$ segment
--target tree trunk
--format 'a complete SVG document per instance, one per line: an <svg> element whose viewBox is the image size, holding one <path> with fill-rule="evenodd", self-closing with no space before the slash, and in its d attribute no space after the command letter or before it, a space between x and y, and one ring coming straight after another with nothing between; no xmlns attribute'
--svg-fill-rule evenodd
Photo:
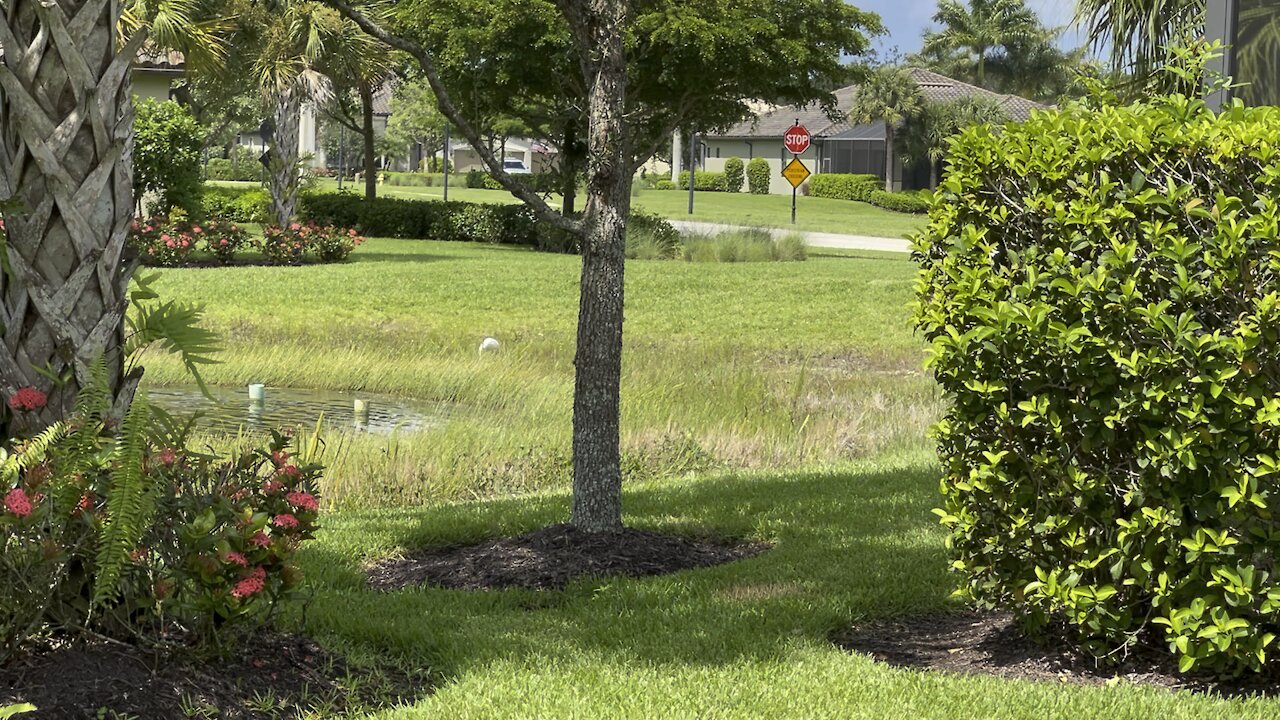
<svg viewBox="0 0 1280 720"><path fill-rule="evenodd" d="M38 411L13 413L0 424L5 437L36 431L72 412L78 391L90 380L92 364L103 358L116 413L122 414L137 386L137 376L125 377L122 352L128 284L137 263L125 248L133 206L131 146L133 115L129 69L143 38L141 33L117 48L116 29L121 13L120 1L63 0L47 4L34 0L10 0L0 11L4 55L0 68L0 196L21 202L21 210L7 212L7 265L0 277L0 389L6 399L19 388L33 386L47 392L48 404ZM43 372L65 379L55 385Z"/></svg>
<svg viewBox="0 0 1280 720"><path fill-rule="evenodd" d="M894 146L894 130L891 123L886 122L885 178L885 192L894 192L894 183L896 172Z"/></svg>
<svg viewBox="0 0 1280 720"><path fill-rule="evenodd" d="M562 190L562 207L561 211L566 217L572 215L576 209L577 180L576 173L578 165L576 161L578 156L577 149L578 142L577 121L572 119L566 126L565 133L560 155L560 163Z"/></svg>
<svg viewBox="0 0 1280 720"><path fill-rule="evenodd" d="M622 529L619 414L623 323L625 230L630 208L630 183L626 161L628 153L624 120L626 81L624 34L627 3L620 0L581 0L563 4L568 22L593 51L585 69L589 84L588 105L589 119L587 205L584 219L583 262L577 342L573 430L573 458L574 480L571 525L588 532L616 532Z"/></svg>
<svg viewBox="0 0 1280 720"><path fill-rule="evenodd" d="M362 118L362 134L364 153L365 195L366 200L374 200L377 196L377 174L375 156L374 113L373 102L373 91L369 84L361 82L358 90L361 102Z"/></svg>
<svg viewBox="0 0 1280 720"><path fill-rule="evenodd" d="M299 145L301 93L297 87L287 87L276 94L273 112L274 129L272 153L268 176L270 193L272 198L272 211L276 225L287 228L295 216L300 185L299 164Z"/></svg>

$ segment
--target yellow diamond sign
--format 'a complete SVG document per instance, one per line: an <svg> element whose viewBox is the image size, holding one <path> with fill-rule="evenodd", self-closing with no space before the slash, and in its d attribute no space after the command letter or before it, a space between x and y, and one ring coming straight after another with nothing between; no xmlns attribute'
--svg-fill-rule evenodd
<svg viewBox="0 0 1280 720"><path fill-rule="evenodd" d="M793 158L784 168L781 174L786 179L797 189L811 174L802 161L797 158Z"/></svg>

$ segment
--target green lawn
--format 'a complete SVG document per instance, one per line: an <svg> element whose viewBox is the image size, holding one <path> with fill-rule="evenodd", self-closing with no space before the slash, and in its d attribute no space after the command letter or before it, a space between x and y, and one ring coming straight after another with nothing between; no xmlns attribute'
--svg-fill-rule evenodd
<svg viewBox="0 0 1280 720"><path fill-rule="evenodd" d="M373 239L358 250L349 264L292 268L245 267L162 271L159 289L173 297L207 303L208 324L224 337L225 360L205 373L213 383L236 386L259 381L270 385L385 392L457 404L458 418L440 430L390 439L362 436L349 440L334 465L329 497L338 502L393 504L562 487L567 484L579 259L506 247ZM796 263L692 264L676 261L630 261L622 419L629 477L640 479L711 467L790 467L859 458L902 443L919 443L938 406L932 385L919 371L923 348L909 329L908 310L914 269L903 256L866 254L818 256ZM150 383L181 382L185 373L170 357L149 358ZM484 336L497 337L505 346L500 356L480 358L476 349ZM382 478L375 494L366 479L372 472Z"/></svg>
<svg viewBox="0 0 1280 720"><path fill-rule="evenodd" d="M695 214L688 215L688 191L641 190L632 200L635 208L675 219L764 227L790 227L791 198L787 196L714 193L695 193ZM799 196L796 228L800 230L892 238L902 238L923 228L926 221L923 216L890 212L865 203ZM450 186L450 199L474 202L512 203L517 201L506 191L469 189ZM392 197L443 199L443 187L409 187L384 185L379 188L380 195ZM326 180L319 186L323 189L336 190L336 180ZM362 185L354 189L362 193Z"/></svg>
<svg viewBox="0 0 1280 720"><path fill-rule="evenodd" d="M1122 685L1088 688L896 670L831 646L828 634L859 619L948 610L949 581L942 534L933 515L938 471L923 432L940 407L932 383L918 371L923 348L908 326L913 266L900 255L817 256L806 262L739 265L630 262L623 412L627 473L626 516L633 526L678 533L707 532L770 541L775 549L748 561L656 578L578 582L558 592L508 591L477 593L424 588L385 594L365 590L360 572L370 562L419 548L524 532L568 517L568 442L578 259L517 249L373 239L345 265L163 271L159 287L169 297L207 302L210 324L226 337L225 363L208 371L214 382L372 389L458 403L464 410L448 428L396 439L330 437L328 499L341 507L327 514L319 538L301 553L315 595L306 607L309 633L355 657L382 656L434 674L434 692L377 718L1025 718L1029 720L1092 718L1272 718L1280 711L1278 701L1230 701ZM182 375L171 359L153 357L148 382L179 381ZM505 341L504 353L480 359L475 346L488 333Z"/></svg>

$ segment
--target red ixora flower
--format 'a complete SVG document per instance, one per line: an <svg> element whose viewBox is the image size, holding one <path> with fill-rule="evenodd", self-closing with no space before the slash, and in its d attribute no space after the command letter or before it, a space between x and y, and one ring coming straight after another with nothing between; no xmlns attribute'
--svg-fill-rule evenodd
<svg viewBox="0 0 1280 720"><path fill-rule="evenodd" d="M241 599L249 597L256 594L264 589L266 572L264 568L257 566L250 573L236 584L231 593L235 597Z"/></svg>
<svg viewBox="0 0 1280 720"><path fill-rule="evenodd" d="M164 448L156 453L156 460L167 467L174 465L178 457L177 452L172 448Z"/></svg>
<svg viewBox="0 0 1280 720"><path fill-rule="evenodd" d="M271 454L272 461L277 467L281 467L287 463L291 456L288 451L281 450L279 451L273 451Z"/></svg>
<svg viewBox="0 0 1280 720"><path fill-rule="evenodd" d="M270 537L260 530L256 534L249 538L249 544L264 549L270 546L271 542Z"/></svg>
<svg viewBox="0 0 1280 720"><path fill-rule="evenodd" d="M276 475L287 479L295 479L301 476L301 472L295 465L287 464L282 466L277 470Z"/></svg>
<svg viewBox="0 0 1280 720"><path fill-rule="evenodd" d="M248 567L248 559L242 554L235 551L227 551L223 558L225 562L243 567Z"/></svg>
<svg viewBox="0 0 1280 720"><path fill-rule="evenodd" d="M48 399L45 393L34 387L28 386L18 390L9 398L8 403L11 409L18 411L32 411L45 407Z"/></svg>
<svg viewBox="0 0 1280 720"><path fill-rule="evenodd" d="M318 512L318 501L314 496L308 493L296 491L287 494L286 499L288 503L297 509L309 512Z"/></svg>
<svg viewBox="0 0 1280 720"><path fill-rule="evenodd" d="M15 488L4 496L4 506L7 511L20 518L30 515L33 509L31 501L22 488Z"/></svg>
<svg viewBox="0 0 1280 720"><path fill-rule="evenodd" d="M284 529L291 529L299 527L299 522L295 516L291 514L281 514L273 517L272 524L277 527Z"/></svg>

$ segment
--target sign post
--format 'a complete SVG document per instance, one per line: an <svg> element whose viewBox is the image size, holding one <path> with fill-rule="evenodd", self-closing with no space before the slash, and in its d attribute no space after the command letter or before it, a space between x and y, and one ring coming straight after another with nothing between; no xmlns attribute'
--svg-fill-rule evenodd
<svg viewBox="0 0 1280 720"><path fill-rule="evenodd" d="M798 118L794 125L784 133L783 141L785 147L793 156L792 160L783 168L782 175L793 185L793 193L791 213L791 224L796 224L796 211L798 188L807 179L811 173L798 156L804 153L811 146L811 136L807 128L799 124Z"/></svg>

